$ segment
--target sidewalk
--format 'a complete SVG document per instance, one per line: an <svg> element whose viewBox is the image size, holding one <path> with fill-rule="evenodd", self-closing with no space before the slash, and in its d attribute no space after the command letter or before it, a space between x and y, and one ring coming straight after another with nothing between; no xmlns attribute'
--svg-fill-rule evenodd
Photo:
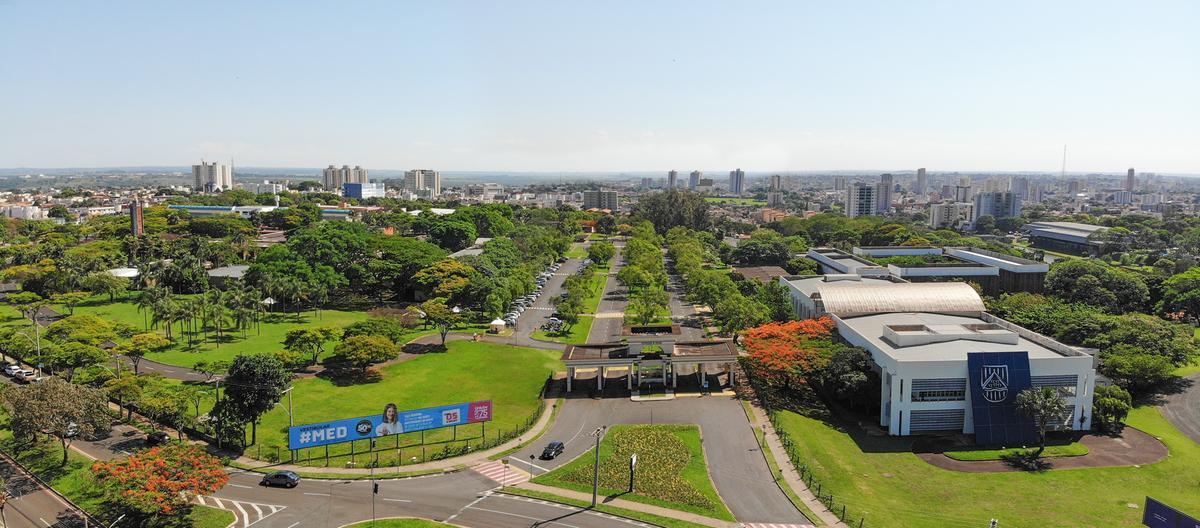
<svg viewBox="0 0 1200 528"><path fill-rule="evenodd" d="M737 523L708 517L672 509L635 502L617 498L607 498L602 496L597 500L601 504L685 521L717 528L733 528L741 526ZM512 487L556 495L571 499L591 502L591 494L526 482Z"/></svg>
<svg viewBox="0 0 1200 528"><path fill-rule="evenodd" d="M764 412L756 400L750 406L756 422L763 428L764 436L777 465L781 468L786 484L799 496L806 506L818 516L822 524L833 527L842 528L849 528L832 512L828 511L824 504L817 500L815 496L808 488L795 468L786 456L786 452L765 412Z"/></svg>
<svg viewBox="0 0 1200 528"><path fill-rule="evenodd" d="M488 461L490 457L517 447L524 443L526 439L533 439L542 433L548 426L555 407L559 403L557 399L548 399L541 415L538 420L529 431L517 438L503 444L484 451L478 451L465 455L446 459L396 467L392 466L376 468L375 472L385 476L388 472L419 473L454 470ZM304 466L285 463L273 464L243 456L237 457L236 462L243 467L259 469L268 469L272 471L287 470L303 473L340 474L351 476L360 476L372 474L372 469L365 467L350 468L340 467Z"/></svg>

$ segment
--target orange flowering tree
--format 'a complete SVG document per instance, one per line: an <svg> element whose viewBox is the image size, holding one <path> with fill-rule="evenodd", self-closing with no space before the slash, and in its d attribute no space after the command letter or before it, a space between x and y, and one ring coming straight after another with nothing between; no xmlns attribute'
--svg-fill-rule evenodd
<svg viewBox="0 0 1200 528"><path fill-rule="evenodd" d="M196 496L214 493L228 482L229 477L218 458L208 454L201 448L194 445L171 444L140 451L125 458L109 461L99 461L93 464L92 471L97 480L120 502L136 512L146 516L178 514L186 511Z"/></svg>
<svg viewBox="0 0 1200 528"><path fill-rule="evenodd" d="M804 384L828 364L833 347L830 338L834 325L831 318L824 317L817 319L769 323L746 330L743 334L743 344L747 352L748 363L755 376L770 384L789 388Z"/></svg>

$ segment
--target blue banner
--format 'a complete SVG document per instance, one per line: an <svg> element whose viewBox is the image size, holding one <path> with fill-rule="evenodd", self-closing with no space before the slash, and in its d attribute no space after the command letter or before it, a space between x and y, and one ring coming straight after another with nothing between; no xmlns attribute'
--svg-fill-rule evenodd
<svg viewBox="0 0 1200 528"><path fill-rule="evenodd" d="M976 444L984 445L1020 446L1036 444L1039 439L1033 419L1021 415L1017 410L1015 402L1017 394L1032 387L1028 352L979 352L967 354L968 366L968 383Z"/></svg>
<svg viewBox="0 0 1200 528"><path fill-rule="evenodd" d="M488 400L414 410L399 411L394 404L387 404L380 414L291 427L289 431L289 449L293 450L359 440L488 421L492 420L492 402Z"/></svg>
<svg viewBox="0 0 1200 528"><path fill-rule="evenodd" d="M1153 528L1200 528L1200 520L1183 513L1152 498L1146 496L1146 506L1144 510L1143 521L1143 525Z"/></svg>

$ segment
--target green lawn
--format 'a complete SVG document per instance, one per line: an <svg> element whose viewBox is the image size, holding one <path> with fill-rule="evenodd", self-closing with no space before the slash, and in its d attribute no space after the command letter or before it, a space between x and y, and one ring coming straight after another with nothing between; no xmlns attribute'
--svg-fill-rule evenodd
<svg viewBox="0 0 1200 528"><path fill-rule="evenodd" d="M704 197L705 202L735 205L747 205L764 206L768 202L761 200L757 200L750 198L718 197Z"/></svg>
<svg viewBox="0 0 1200 528"><path fill-rule="evenodd" d="M865 514L867 527L906 527L986 526L991 518L999 519L1001 526L1009 528L1036 527L1139 527L1145 496L1152 496L1184 512L1200 512L1200 447L1167 423L1155 407L1139 407L1130 414L1127 423L1160 438L1172 452L1166 460L1148 466L1050 471L1038 473L1021 472L970 474L943 470L927 464L911 453L910 439L867 435L852 425L849 430L839 430L822 421L785 411L779 414L780 425L796 443L794 448L822 484L824 493L833 493L838 503L848 504L847 514L854 520Z"/></svg>
<svg viewBox="0 0 1200 528"><path fill-rule="evenodd" d="M662 306L656 312L655 318L647 324L663 324L671 322L671 315L669 307ZM624 312L624 317L628 324L633 324L632 322L636 317L632 308L632 305L627 305Z"/></svg>
<svg viewBox="0 0 1200 528"><path fill-rule="evenodd" d="M293 404L296 425L381 413L387 403L394 403L402 410L489 399L494 401L494 421L486 425L487 439L495 439L500 431L510 432L522 426L538 409L540 389L552 370L561 369L560 352L469 341L452 341L447 343L448 352L434 352L381 369L381 378L374 382L340 386L330 379L314 377L294 381ZM420 461L433 458L443 445L461 447L468 442L475 449L480 443L484 427L478 424L458 427L457 437L450 428L425 432L425 451L420 447L421 433L412 433L378 440L376 453L381 466L394 466L400 459L407 465L414 456ZM285 399L282 404L266 414L258 427L259 445L247 448L247 455L265 460L286 459L288 418ZM340 467L350 460L351 443L329 446L330 465ZM325 448L310 448L299 453L304 465L325 466ZM352 458L361 466L374 458L361 454L369 449L369 441L353 443L357 456Z"/></svg>
<svg viewBox="0 0 1200 528"><path fill-rule="evenodd" d="M589 240L609 240L609 235L601 233L591 233L587 236Z"/></svg>
<svg viewBox="0 0 1200 528"><path fill-rule="evenodd" d="M584 313L594 314L598 311L598 307L603 297L604 290L608 277L608 273L594 273L589 286L590 295L583 300Z"/></svg>
<svg viewBox="0 0 1200 528"><path fill-rule="evenodd" d="M350 525L345 528L445 528L447 524L421 519L409 518L393 518L389 519L379 519L375 521L367 521Z"/></svg>
<svg viewBox="0 0 1200 528"><path fill-rule="evenodd" d="M1175 369L1174 374L1178 376L1185 377L1189 376L1193 374L1200 373L1200 363L1195 363L1179 367ZM1197 332L1200 332L1198 329Z"/></svg>
<svg viewBox="0 0 1200 528"><path fill-rule="evenodd" d="M90 468L93 461L80 453L69 451L69 460L67 466L60 466L62 451L57 440L45 441L33 447L19 445L12 437L11 430L8 426L8 416L0 408L0 447L19 462L77 505L96 516L108 511L105 496L97 483L92 480ZM199 528L224 528L234 522L234 515L228 511L202 506L195 506L189 513L186 525ZM102 521L111 522L115 519L101 517ZM169 523L148 525L151 528Z"/></svg>
<svg viewBox="0 0 1200 528"><path fill-rule="evenodd" d="M562 343L567 344L581 344L586 343L589 333L594 321L594 317L585 315L579 317L579 322L572 326L569 332L563 333L549 333L542 330L538 330L532 333L531 337L535 339Z"/></svg>
<svg viewBox="0 0 1200 528"><path fill-rule="evenodd" d="M1033 454L1038 448L1034 448L980 449L968 448L944 451L944 455L952 459L966 461L1001 460L1006 457ZM1046 458L1080 456L1088 454L1089 450L1086 446L1077 442L1072 442L1068 444L1048 445L1042 455Z"/></svg>
<svg viewBox="0 0 1200 528"><path fill-rule="evenodd" d="M623 499L661 506L730 521L734 520L715 490L708 474L698 426L692 425L613 425L608 431L600 447L600 493L609 496L618 495ZM591 492L594 450L590 450L572 462L545 475L535 478L534 482L578 491ZM639 458L635 479L635 492L628 493L630 455L636 453Z"/></svg>
<svg viewBox="0 0 1200 528"><path fill-rule="evenodd" d="M568 250L564 255L567 258L587 258L587 252L581 243L573 243Z"/></svg>
<svg viewBox="0 0 1200 528"><path fill-rule="evenodd" d="M288 331L297 328L311 326L330 326L340 328L369 317L365 312L349 312L333 310L323 310L318 313L304 312L299 316L293 313L270 313L259 329L250 328L244 339L240 332L224 336L225 341L219 344L214 341L215 337L210 332L208 341L188 348L186 338L179 334L176 326L176 344L165 351L147 354L147 359L177 366L191 367L201 360L231 360L239 354L276 351L282 348L281 342ZM93 302L76 308L75 314L87 313L129 324L139 329L145 328L145 317L131 301L108 303L105 297L101 302ZM332 354L334 343L327 343L325 355ZM57 307L64 314L65 309ZM203 336L196 335L197 341ZM93 297L93 301L101 300Z"/></svg>

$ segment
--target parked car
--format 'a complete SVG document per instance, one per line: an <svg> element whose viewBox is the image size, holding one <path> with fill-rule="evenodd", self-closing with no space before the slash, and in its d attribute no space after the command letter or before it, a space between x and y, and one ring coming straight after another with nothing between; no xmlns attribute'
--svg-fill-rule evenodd
<svg viewBox="0 0 1200 528"><path fill-rule="evenodd" d="M145 443L150 446L163 445L170 442L171 438L167 432L163 431L155 431L150 433L146 436Z"/></svg>
<svg viewBox="0 0 1200 528"><path fill-rule="evenodd" d="M29 369L19 369L13 376L14 380L23 383L30 383L36 376L35 370Z"/></svg>
<svg viewBox="0 0 1200 528"><path fill-rule="evenodd" d="M3 371L6 376L12 377L23 370L19 365L13 364L6 364Z"/></svg>
<svg viewBox="0 0 1200 528"><path fill-rule="evenodd" d="M264 476L259 485L268 486L275 486L291 488L295 488L300 481L300 476L292 471L277 471Z"/></svg>
<svg viewBox="0 0 1200 528"><path fill-rule="evenodd" d="M565 448L563 442L559 441L552 441L544 449L540 457L543 460L550 460L562 454Z"/></svg>

